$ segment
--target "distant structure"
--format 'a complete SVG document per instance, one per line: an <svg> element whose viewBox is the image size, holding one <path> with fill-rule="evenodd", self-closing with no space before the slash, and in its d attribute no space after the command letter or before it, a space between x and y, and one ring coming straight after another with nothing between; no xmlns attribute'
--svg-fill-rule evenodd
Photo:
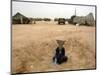
<svg viewBox="0 0 100 75"><path fill-rule="evenodd" d="M75 9L74 16L73 14L69 20L68 18L68 23L73 24L74 24L73 21L76 16L76 7Z"/></svg>
<svg viewBox="0 0 100 75"><path fill-rule="evenodd" d="M25 16L18 12L12 17L12 23L15 24L27 24L31 23L31 20Z"/></svg>
<svg viewBox="0 0 100 75"><path fill-rule="evenodd" d="M68 23L76 25L80 26L79 25L94 26L95 26L95 20L93 16L93 13L89 13L88 15L84 16L77 16L76 9L75 10L74 16L73 14L70 19L69 18Z"/></svg>
<svg viewBox="0 0 100 75"><path fill-rule="evenodd" d="M86 25L90 26L94 26L95 25L95 21L92 13L90 13L86 16L75 16L73 19L73 24Z"/></svg>
<svg viewBox="0 0 100 75"><path fill-rule="evenodd" d="M86 19L85 24L91 25L95 25L95 20L93 16L93 13L89 13L85 18Z"/></svg>

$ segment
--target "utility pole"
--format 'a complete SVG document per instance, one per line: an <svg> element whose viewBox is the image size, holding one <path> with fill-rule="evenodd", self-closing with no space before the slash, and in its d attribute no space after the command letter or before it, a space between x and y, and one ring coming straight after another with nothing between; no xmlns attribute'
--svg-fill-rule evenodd
<svg viewBox="0 0 100 75"><path fill-rule="evenodd" d="M76 7L75 9L75 17L76 15Z"/></svg>

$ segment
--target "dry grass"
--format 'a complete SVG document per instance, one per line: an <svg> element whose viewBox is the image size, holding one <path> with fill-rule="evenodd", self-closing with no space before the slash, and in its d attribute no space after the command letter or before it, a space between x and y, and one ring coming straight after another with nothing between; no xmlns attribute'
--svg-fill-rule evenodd
<svg viewBox="0 0 100 75"><path fill-rule="evenodd" d="M12 28L12 47L13 47L12 52L12 72L23 72L21 73L28 72L33 72L50 71L68 70L83 69L91 69L95 68L95 27L89 27L83 26L75 27L77 26L66 24L68 25L57 25L56 23L50 22L38 22L37 24L23 25L13 25ZM60 65L54 64L52 61L52 59L55 53L55 49L57 46L56 40L58 39L62 39L66 40L64 47L65 47L66 51L66 55L68 55L68 62L64 63Z"/></svg>

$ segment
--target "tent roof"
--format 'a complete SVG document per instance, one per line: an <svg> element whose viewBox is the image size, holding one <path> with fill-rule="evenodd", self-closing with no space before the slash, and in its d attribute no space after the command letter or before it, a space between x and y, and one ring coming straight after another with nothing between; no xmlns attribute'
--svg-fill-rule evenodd
<svg viewBox="0 0 100 75"><path fill-rule="evenodd" d="M94 21L93 13L89 13L86 17L87 21L88 20Z"/></svg>
<svg viewBox="0 0 100 75"><path fill-rule="evenodd" d="M12 17L15 19L23 18L27 18L27 17L18 12Z"/></svg>

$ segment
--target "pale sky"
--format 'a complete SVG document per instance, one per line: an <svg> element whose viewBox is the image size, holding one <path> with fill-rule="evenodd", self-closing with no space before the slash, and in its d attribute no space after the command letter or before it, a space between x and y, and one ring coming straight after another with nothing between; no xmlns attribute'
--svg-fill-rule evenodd
<svg viewBox="0 0 100 75"><path fill-rule="evenodd" d="M75 14L75 8L76 10L76 15L79 16L85 16L89 14L91 11L93 13L94 19L95 17L95 7L93 6L86 6L72 5L68 5L54 4L49 4L39 3L35 3L21 2L17 2L13 1L12 4L12 15L14 15L18 12L19 12L24 15L28 17L32 17L35 18L33 17L46 18L44 17L50 18L61 17L66 18L70 18L71 16Z"/></svg>

